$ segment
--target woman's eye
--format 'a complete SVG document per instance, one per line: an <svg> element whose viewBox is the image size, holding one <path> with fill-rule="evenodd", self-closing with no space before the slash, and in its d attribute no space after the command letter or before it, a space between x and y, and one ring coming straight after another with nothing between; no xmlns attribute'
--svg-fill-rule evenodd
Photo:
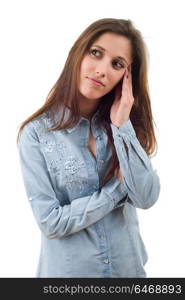
<svg viewBox="0 0 185 300"><path fill-rule="evenodd" d="M96 49L92 49L91 48L90 53L94 55L94 53L98 53L96 52L100 53L100 51ZM96 55L95 54L95 56L96 56Z"/></svg>
<svg viewBox="0 0 185 300"><path fill-rule="evenodd" d="M118 61L113 61L113 66L114 64L117 68L121 68L119 69L126 67ZM96 53L102 54L101 53L99 50L95 49L90 49L90 54L91 54L96 57L97 57ZM98 56L99 58L99 55Z"/></svg>
<svg viewBox="0 0 185 300"><path fill-rule="evenodd" d="M116 67L120 68L124 68L125 66L119 62L117 61L113 62L114 65L116 65Z"/></svg>

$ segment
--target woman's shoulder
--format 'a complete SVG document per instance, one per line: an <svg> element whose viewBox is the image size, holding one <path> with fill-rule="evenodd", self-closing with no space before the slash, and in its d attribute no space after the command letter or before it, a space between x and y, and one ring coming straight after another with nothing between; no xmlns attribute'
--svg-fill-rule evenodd
<svg viewBox="0 0 185 300"><path fill-rule="evenodd" d="M24 136L29 136L38 140L42 139L43 136L47 135L48 131L48 130L53 124L51 118L50 120L50 115L49 111L46 111L34 118L24 125L24 126L21 131L21 135L23 140Z"/></svg>
<svg viewBox="0 0 185 300"><path fill-rule="evenodd" d="M32 126L36 128L41 127L49 127L50 124L51 126L52 121L50 117L50 111L48 111L50 110L46 111L41 114L33 119L29 122L30 124L30 126Z"/></svg>

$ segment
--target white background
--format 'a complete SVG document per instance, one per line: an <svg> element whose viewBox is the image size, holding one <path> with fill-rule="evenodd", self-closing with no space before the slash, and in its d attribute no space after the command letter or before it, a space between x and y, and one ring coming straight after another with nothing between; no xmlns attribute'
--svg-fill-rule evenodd
<svg viewBox="0 0 185 300"><path fill-rule="evenodd" d="M0 61L1 115L0 119L1 133L0 161L1 171L0 234L0 277L34 277L40 249L40 232L35 221L26 196L21 175L16 144L17 129L21 122L42 106L50 89L60 74L70 49L81 32L94 21L106 17L131 19L137 28L141 31L148 46L150 55L149 76L150 93L154 118L157 125L156 133L159 147L157 155L152 159L153 164L157 170L161 181L161 192L158 202L151 208L147 210L138 209L141 233L150 258L145 266L148 277L185 277L185 245L184 236L185 222L184 169L185 165L184 152L184 122L185 118L184 113L185 103L184 88L185 52L184 31L185 27L183 1L131 0L120 0L109 1L105 0L79 1L48 0L12 1L0 1Z"/></svg>

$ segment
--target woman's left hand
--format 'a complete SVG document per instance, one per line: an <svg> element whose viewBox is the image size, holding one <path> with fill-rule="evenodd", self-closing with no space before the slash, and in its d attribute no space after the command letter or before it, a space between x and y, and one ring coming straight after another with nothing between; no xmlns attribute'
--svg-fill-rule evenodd
<svg viewBox="0 0 185 300"><path fill-rule="evenodd" d="M132 106L134 102L134 99L132 91L132 82L131 69L131 65L129 65L126 69L123 78L122 85L118 85L116 88L115 93L115 98L110 111L110 117L112 124L119 128L120 126L126 122L129 118L130 113Z"/></svg>

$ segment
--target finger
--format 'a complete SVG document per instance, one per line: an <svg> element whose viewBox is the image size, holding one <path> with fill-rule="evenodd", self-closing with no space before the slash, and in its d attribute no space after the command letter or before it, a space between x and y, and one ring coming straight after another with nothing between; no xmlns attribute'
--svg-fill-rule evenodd
<svg viewBox="0 0 185 300"><path fill-rule="evenodd" d="M129 73L127 68L125 75L124 86L127 90L128 86L129 78Z"/></svg>
<svg viewBox="0 0 185 300"><path fill-rule="evenodd" d="M132 92L132 78L131 69L131 65L129 65L129 71L128 80L128 84L131 94Z"/></svg>
<svg viewBox="0 0 185 300"><path fill-rule="evenodd" d="M128 80L129 74L129 70L127 66L126 71L126 77Z"/></svg>
<svg viewBox="0 0 185 300"><path fill-rule="evenodd" d="M126 68L124 75L123 82L126 83L128 79L128 69Z"/></svg>

